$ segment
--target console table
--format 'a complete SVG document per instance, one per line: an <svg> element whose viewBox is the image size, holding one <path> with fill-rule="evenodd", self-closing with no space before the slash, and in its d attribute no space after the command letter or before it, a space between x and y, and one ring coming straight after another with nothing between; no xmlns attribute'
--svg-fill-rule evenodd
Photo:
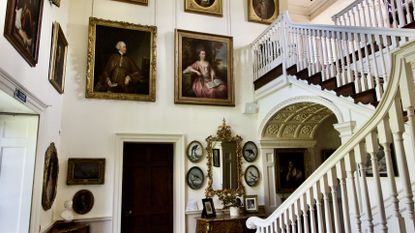
<svg viewBox="0 0 415 233"><path fill-rule="evenodd" d="M255 233L256 229L247 229L246 224L247 219L252 216L256 216L256 214L249 215L245 215L241 214L240 216L235 217L231 217L225 214L212 218L199 218L201 217L196 218L197 222L196 229L196 233Z"/></svg>

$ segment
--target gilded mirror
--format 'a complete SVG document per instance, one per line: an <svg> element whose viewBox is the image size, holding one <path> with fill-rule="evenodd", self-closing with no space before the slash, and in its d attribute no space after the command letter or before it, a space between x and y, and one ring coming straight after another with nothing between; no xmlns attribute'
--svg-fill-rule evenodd
<svg viewBox="0 0 415 233"><path fill-rule="evenodd" d="M208 170L207 174L208 180L208 186L205 191L205 197L212 197L216 194L221 201L225 195L241 196L246 192L242 183L242 149L241 145L242 139L239 135L232 136L231 126L227 125L225 119L223 122L218 128L216 135L212 135L206 138L207 144L207 164Z"/></svg>

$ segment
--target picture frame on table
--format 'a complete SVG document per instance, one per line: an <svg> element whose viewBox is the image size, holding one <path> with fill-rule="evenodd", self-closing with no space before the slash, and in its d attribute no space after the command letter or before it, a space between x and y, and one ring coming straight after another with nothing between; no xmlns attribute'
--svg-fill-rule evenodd
<svg viewBox="0 0 415 233"><path fill-rule="evenodd" d="M244 197L244 201L245 211L248 213L253 213L258 212L258 200L257 195L245 195Z"/></svg>
<svg viewBox="0 0 415 233"><path fill-rule="evenodd" d="M210 34L176 29L175 34L176 67L175 84L175 104L221 105L219 106L235 106L233 71L233 38L228 36ZM209 79L209 83L204 81Z"/></svg>
<svg viewBox="0 0 415 233"><path fill-rule="evenodd" d="M192 12L204 14L208 14L210 15L222 17L223 15L223 5L222 0L184 0L185 7L184 5L184 7L186 12Z"/></svg>
<svg viewBox="0 0 415 233"><path fill-rule="evenodd" d="M100 184L104 184L105 178L105 158L68 158L67 185L81 185Z"/></svg>
<svg viewBox="0 0 415 233"><path fill-rule="evenodd" d="M86 92L85 96L89 98L127 100L146 101L154 102L156 98L156 47L157 27L141 25L124 22L107 20L90 17L89 21L88 52L87 77Z"/></svg>
<svg viewBox="0 0 415 233"><path fill-rule="evenodd" d="M261 23L266 24L270 24L278 17L279 13L279 0L247 0L248 4L248 21Z"/></svg>
<svg viewBox="0 0 415 233"><path fill-rule="evenodd" d="M68 43L60 25L58 22L54 22L52 28L52 41L50 54L49 69L49 80L52 85L60 94L64 93L65 80L66 72L67 54L68 50Z"/></svg>
<svg viewBox="0 0 415 233"><path fill-rule="evenodd" d="M202 199L203 208L202 212L202 216L200 216L206 218L215 217L216 215L216 211L214 206L213 199L211 198L204 198L206 199Z"/></svg>
<svg viewBox="0 0 415 233"><path fill-rule="evenodd" d="M43 0L8 0L5 21L4 36L27 62L30 66L34 67L38 61L39 44L40 40L41 28L43 5Z"/></svg>

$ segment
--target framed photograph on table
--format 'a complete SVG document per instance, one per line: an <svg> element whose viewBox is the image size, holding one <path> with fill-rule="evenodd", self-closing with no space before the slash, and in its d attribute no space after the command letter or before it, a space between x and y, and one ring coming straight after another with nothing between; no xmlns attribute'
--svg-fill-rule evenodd
<svg viewBox="0 0 415 233"><path fill-rule="evenodd" d="M4 35L24 59L33 67L38 63L38 54L40 37L43 5L43 0L8 0L5 21Z"/></svg>
<svg viewBox="0 0 415 233"><path fill-rule="evenodd" d="M234 95L233 66L233 37L194 32L176 29L176 65L175 88L175 103L180 104L195 104L212 105L235 106Z"/></svg>
<svg viewBox="0 0 415 233"><path fill-rule="evenodd" d="M54 86L57 91L62 94L64 91L65 80L66 68L67 55L68 47L68 43L62 30L58 22L53 22L52 33L52 42L50 54L49 73L49 79L50 83Z"/></svg>
<svg viewBox="0 0 415 233"><path fill-rule="evenodd" d="M248 21L257 22L266 24L270 24L278 17L279 11L279 0L247 0L248 2Z"/></svg>
<svg viewBox="0 0 415 233"><path fill-rule="evenodd" d="M86 98L93 98L125 100L155 101L156 95L156 38L157 28L154 26L147 26L129 23L99 19L91 17L89 21L88 52Z"/></svg>
<svg viewBox="0 0 415 233"><path fill-rule="evenodd" d="M258 212L258 202L257 195L245 195L244 200L245 211L248 213L253 213Z"/></svg>
<svg viewBox="0 0 415 233"><path fill-rule="evenodd" d="M216 16L222 16L223 14L223 10L222 1L224 0L184 0L185 4L185 11L188 12L193 12L205 14L208 14Z"/></svg>
<svg viewBox="0 0 415 233"><path fill-rule="evenodd" d="M68 161L67 184L69 185L92 184L104 184L105 170L105 159L103 158L96 159L70 158Z"/></svg>
<svg viewBox="0 0 415 233"><path fill-rule="evenodd" d="M215 217L216 215L216 213L214 205L212 198L204 198L206 199L202 199L203 207L202 213L202 217L208 218L211 217Z"/></svg>

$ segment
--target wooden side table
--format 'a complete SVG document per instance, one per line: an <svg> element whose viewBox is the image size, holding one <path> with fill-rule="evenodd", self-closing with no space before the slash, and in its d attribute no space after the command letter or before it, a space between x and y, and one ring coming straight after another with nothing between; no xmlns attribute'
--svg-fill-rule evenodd
<svg viewBox="0 0 415 233"><path fill-rule="evenodd" d="M257 216L254 214L252 215L241 215L237 217L231 217L228 215L220 215L214 218L196 218L197 222L196 229L196 233L255 233L256 229L247 229L246 224L247 219L252 216Z"/></svg>
<svg viewBox="0 0 415 233"><path fill-rule="evenodd" d="M59 221L54 224L54 225L49 231L48 233L89 233L89 225L82 223L73 222L67 223L60 221Z"/></svg>

